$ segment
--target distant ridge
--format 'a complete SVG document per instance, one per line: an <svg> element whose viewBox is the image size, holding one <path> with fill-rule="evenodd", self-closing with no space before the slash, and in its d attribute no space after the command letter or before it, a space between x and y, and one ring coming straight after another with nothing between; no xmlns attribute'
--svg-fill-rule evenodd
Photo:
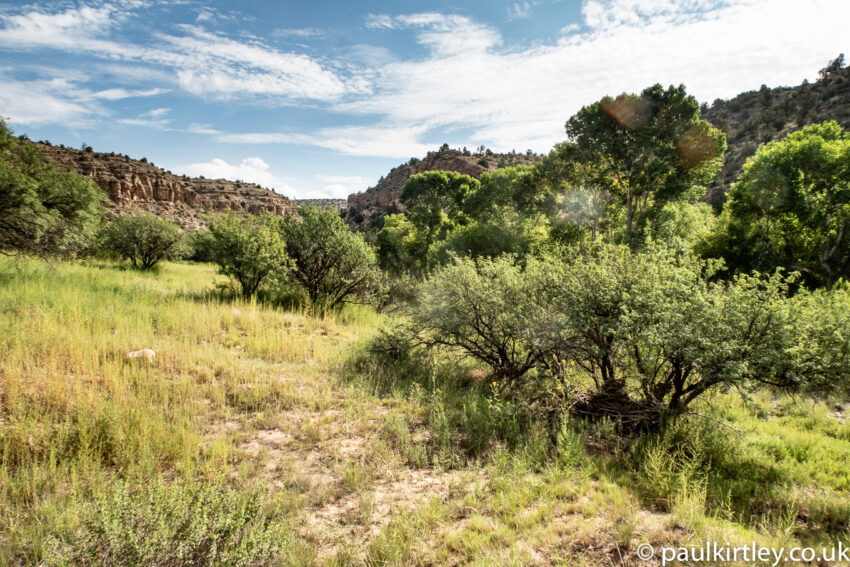
<svg viewBox="0 0 850 567"><path fill-rule="evenodd" d="M90 178L102 188L110 198L109 209L115 212L149 212L176 222L187 229L194 229L205 225L204 214L211 212L233 211L251 213L269 212L276 215L285 215L294 213L294 207L289 198L252 183L219 179L215 180L175 175L156 166L143 158L136 160L122 154L95 152L89 147L78 149L52 145L48 142L32 142L43 154L46 161Z"/></svg>

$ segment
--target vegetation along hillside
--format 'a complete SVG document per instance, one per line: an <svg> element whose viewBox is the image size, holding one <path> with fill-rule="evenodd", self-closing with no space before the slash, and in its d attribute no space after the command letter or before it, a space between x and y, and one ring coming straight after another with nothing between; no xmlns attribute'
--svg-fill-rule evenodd
<svg viewBox="0 0 850 567"><path fill-rule="evenodd" d="M122 154L95 152L89 147L78 149L52 145L48 142L34 143L47 162L72 171L92 180L105 191L109 198L109 209L117 213L130 212L149 212L176 222L186 228L194 229L205 225L203 215L207 212L238 211L252 213L265 211L278 215L291 214L295 207L288 198L253 183L220 179L216 180L175 175L156 166L145 158L138 160Z"/></svg>
<svg viewBox="0 0 850 567"><path fill-rule="evenodd" d="M760 144L783 138L789 133L806 125L827 120L835 120L845 128L850 128L850 68L846 67L843 53L820 71L818 80L811 84L806 81L795 87L781 87L771 88L764 85L759 90L742 93L729 100L715 100L710 106L704 106L701 116L726 133L728 148L723 168L716 181L710 186L708 199L717 207L722 206L727 191L739 174L745 161L754 154Z"/></svg>

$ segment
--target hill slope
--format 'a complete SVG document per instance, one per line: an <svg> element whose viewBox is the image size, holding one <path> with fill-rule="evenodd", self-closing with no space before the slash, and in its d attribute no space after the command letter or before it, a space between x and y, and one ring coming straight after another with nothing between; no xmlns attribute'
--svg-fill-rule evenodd
<svg viewBox="0 0 850 567"><path fill-rule="evenodd" d="M256 184L238 181L216 180L175 175L156 166L145 159L139 160L132 159L125 155L74 149L40 142L34 144L43 154L46 161L78 173L95 181L110 196L110 208L115 212L132 211L137 212L146 211L172 220L187 228L193 229L205 225L204 212L231 211L241 211L255 213L267 211L277 215L285 215L294 212L294 206L288 198Z"/></svg>
<svg viewBox="0 0 850 567"><path fill-rule="evenodd" d="M738 176L746 160L754 154L760 144L783 138L789 133L810 124L827 120L837 120L845 129L850 128L850 68L843 67L843 55L821 70L821 77L814 83L803 82L800 86L770 88L764 85L759 90L742 93L729 100L715 100L710 107L703 106L702 117L726 132L728 147L725 162L719 178L709 189L709 201L717 206L723 203L725 193Z"/></svg>

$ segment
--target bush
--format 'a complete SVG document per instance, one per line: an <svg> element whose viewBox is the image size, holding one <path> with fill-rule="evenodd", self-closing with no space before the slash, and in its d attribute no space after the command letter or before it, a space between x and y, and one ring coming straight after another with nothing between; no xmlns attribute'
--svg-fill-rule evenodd
<svg viewBox="0 0 850 567"><path fill-rule="evenodd" d="M133 267L143 270L150 270L161 260L182 258L189 250L183 233L175 223L153 215L145 214L143 215L121 215L106 226L102 233L102 245L106 251L119 257L130 261Z"/></svg>
<svg viewBox="0 0 850 567"><path fill-rule="evenodd" d="M530 282L508 256L492 260L481 260L477 264L469 259L458 259L452 264L438 271L419 288L419 301L412 309L413 327L421 331L421 341L430 346L440 345L459 349L493 368L494 378L505 386L511 386L539 361L540 355L530 340L529 304L535 292L529 288Z"/></svg>
<svg viewBox="0 0 850 567"><path fill-rule="evenodd" d="M347 302L366 302L378 288L380 277L374 253L361 236L351 232L335 210L319 210L311 205L299 208L300 218L286 217L281 221L281 232L286 242L286 250L293 261L292 279L302 286L308 296L311 307L319 311L332 310Z"/></svg>
<svg viewBox="0 0 850 567"><path fill-rule="evenodd" d="M530 261L524 272L507 257L482 261L459 260L434 274L420 289L420 301L411 311L413 324L423 344L449 346L491 366L494 378L501 386L534 385L525 395L537 395L552 387L577 416L611 419L625 430L655 427L668 418L684 414L691 403L710 390L734 386L747 388L762 385L787 389L829 392L846 388L850 371L848 294L800 295L787 299L789 280L777 274L770 277L740 275L730 282L712 280L718 265L701 261L693 255L655 247L634 255L625 247L606 246L581 256Z"/></svg>
<svg viewBox="0 0 850 567"><path fill-rule="evenodd" d="M291 261L287 255L285 242L276 228L275 220L269 216L238 216L234 212L218 216L209 226L210 239L209 244L214 261L219 265L221 273L230 277L239 284L243 297L248 298L254 296L261 285L268 282L284 278L291 268Z"/></svg>
<svg viewBox="0 0 850 567"><path fill-rule="evenodd" d="M125 482L118 482L114 489L98 496L85 523L87 533L78 546L75 559L82 565L123 566L155 565L164 567L215 566L240 567L270 565L286 541L281 526L262 510L263 493L259 489L243 494L216 484L178 485L167 486L158 482L132 493Z"/></svg>

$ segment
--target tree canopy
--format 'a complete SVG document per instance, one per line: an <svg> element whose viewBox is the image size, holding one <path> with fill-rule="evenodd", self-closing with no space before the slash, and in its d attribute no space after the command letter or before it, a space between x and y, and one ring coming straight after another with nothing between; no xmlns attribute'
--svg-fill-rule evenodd
<svg viewBox="0 0 850 567"><path fill-rule="evenodd" d="M37 253L75 254L87 246L104 211L102 205L107 197L97 185L73 172L64 171L44 162L41 154L33 145L20 141L14 137L4 122L0 119L0 251L19 251Z"/></svg>
<svg viewBox="0 0 850 567"><path fill-rule="evenodd" d="M772 142L760 147L755 156L748 161L726 204L721 222L722 230L709 245L710 253L725 258L731 270L744 272L755 270L770 272L779 267L801 272L807 284L830 286L840 278L850 278L850 155L850 138L835 121L809 126L788 135L784 140Z"/></svg>
<svg viewBox="0 0 850 567"><path fill-rule="evenodd" d="M725 134L700 118L699 105L694 98L686 93L684 86L664 88L656 84L637 95L624 93L614 98L606 97L591 105L584 107L565 124L570 143L562 150L565 157L580 167L584 180L595 189L610 192L618 199L625 210L625 241L633 249L638 243L636 233L650 214L671 200L700 197L702 192L694 186L710 181L720 169L726 147Z"/></svg>

